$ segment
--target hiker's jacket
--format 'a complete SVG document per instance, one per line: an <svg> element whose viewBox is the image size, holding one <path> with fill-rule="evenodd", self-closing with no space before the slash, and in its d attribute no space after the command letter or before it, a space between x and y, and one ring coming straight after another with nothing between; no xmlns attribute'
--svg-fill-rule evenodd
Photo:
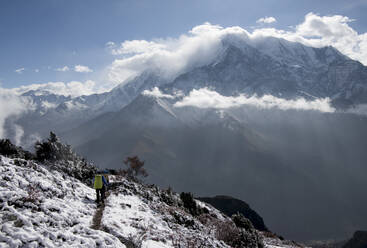
<svg viewBox="0 0 367 248"><path fill-rule="evenodd" d="M106 185L107 187L108 183L106 181L104 176L102 175L96 175L94 181L94 189L102 189L103 185Z"/></svg>

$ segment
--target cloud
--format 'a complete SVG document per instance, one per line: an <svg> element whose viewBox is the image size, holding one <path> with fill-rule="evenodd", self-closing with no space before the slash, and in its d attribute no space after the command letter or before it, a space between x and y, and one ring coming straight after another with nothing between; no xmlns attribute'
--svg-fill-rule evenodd
<svg viewBox="0 0 367 248"><path fill-rule="evenodd" d="M33 111L35 107L32 102L28 97L22 97L21 94L31 90L39 91L41 95L43 92L52 93L60 95L70 96L74 97L84 95L89 95L96 92L101 93L107 91L102 87L97 86L94 81L89 80L82 83L83 82L72 81L67 83L61 82L51 82L44 84L35 84L23 86L17 88L9 89L0 88L0 138L6 137L6 132L4 128L5 121L10 117L14 117L16 118L22 114L29 111ZM21 126L14 123L13 122L12 127L15 135L14 140L16 144L20 144L23 138L24 131ZM45 108L55 107L44 101L41 106Z"/></svg>
<svg viewBox="0 0 367 248"><path fill-rule="evenodd" d="M108 90L102 85L97 85L93 80L88 80L84 82L73 81L65 83L63 82L51 82L43 84L33 84L11 89L12 92L18 95L20 95L28 91L32 90L39 91L41 95L43 92L52 93L54 94L68 96L75 97L83 95L90 95L96 93L102 93Z"/></svg>
<svg viewBox="0 0 367 248"><path fill-rule="evenodd" d="M163 98L174 99L176 96L171 95L162 93L159 89L158 87L155 87L151 90L144 90L142 94L148 96L152 96L158 98Z"/></svg>
<svg viewBox="0 0 367 248"><path fill-rule="evenodd" d="M106 43L105 46L110 48L111 47L115 47L116 45L114 42L110 41Z"/></svg>
<svg viewBox="0 0 367 248"><path fill-rule="evenodd" d="M152 52L160 50L164 50L166 47L166 45L157 43L152 41L138 40L134 40L130 41L125 41L120 48L114 49L112 50L112 54L116 55L127 54L139 54L143 53Z"/></svg>
<svg viewBox="0 0 367 248"><path fill-rule="evenodd" d="M14 139L16 145L20 146L21 144L22 139L24 134L24 130L23 129L20 125L16 124L13 125L15 134Z"/></svg>
<svg viewBox="0 0 367 248"><path fill-rule="evenodd" d="M33 70L37 73L41 70L38 69Z"/></svg>
<svg viewBox="0 0 367 248"><path fill-rule="evenodd" d="M58 105L56 103L52 103L47 101L42 101L41 106L42 108L47 110L48 109L56 108Z"/></svg>
<svg viewBox="0 0 367 248"><path fill-rule="evenodd" d="M305 16L304 22L296 26L293 30L289 31L271 28L256 29L251 34L251 38L255 39L255 38L272 36L279 38L283 38L290 41L299 42L305 45L315 47L333 46L343 53L351 58L359 61L365 65L367 65L367 33L359 34L348 24L356 20L351 19L348 17L339 15L327 16L320 16L314 13L310 13Z"/></svg>
<svg viewBox="0 0 367 248"><path fill-rule="evenodd" d="M91 70L88 66L80 65L75 65L74 70L76 72L86 73L93 72L93 70Z"/></svg>
<svg viewBox="0 0 367 248"><path fill-rule="evenodd" d="M221 40L226 33L243 32L238 28L232 28L224 29L221 27L207 23L195 27L186 34L182 35L178 38L169 38L150 41L140 40L126 41L122 43L120 47L113 49L112 54L124 56L115 60L109 68L108 76L111 81L117 83L121 83L130 78L137 75L143 71L152 71L156 73L161 77L168 80L173 78L179 74L196 66L204 65L215 59L220 52L221 47Z"/></svg>
<svg viewBox="0 0 367 248"><path fill-rule="evenodd" d="M59 68L55 69L56 71L65 72L70 70L71 69L67 66L66 66Z"/></svg>
<svg viewBox="0 0 367 248"><path fill-rule="evenodd" d="M37 133L33 133L35 134L26 135L28 136L22 138L22 145L21 145L24 149L28 149L28 150L33 148L35 143L38 141L41 141L42 139L41 135Z"/></svg>
<svg viewBox="0 0 367 248"><path fill-rule="evenodd" d="M27 98L20 97L17 95L11 90L0 88L0 138L4 138L6 134L5 133L4 126L6 119L13 116L14 117L18 116L23 113L32 108L32 106L30 102L29 102ZM21 133L19 128L18 131L18 137L19 137Z"/></svg>
<svg viewBox="0 0 367 248"><path fill-rule="evenodd" d="M74 66L74 70L75 72L86 73L92 72L94 71L87 66L81 65L76 65ZM69 71L71 69L67 66L66 66L59 68L55 69L56 71L65 72Z"/></svg>
<svg viewBox="0 0 367 248"><path fill-rule="evenodd" d="M201 108L206 108L225 109L234 107L238 107L246 105L254 106L260 108L264 109L277 108L283 110L295 109L298 110L315 110L323 112L334 112L335 110L330 104L330 98L321 99L317 99L312 101L308 101L302 98L294 100L288 100L280 98L275 97L270 95L265 95L261 97L254 96L248 97L244 95L236 96L233 97L229 96L225 96L221 95L215 91L210 90L206 88L204 88L197 90L193 90L186 96L180 101L176 102L173 107L182 107L191 106Z"/></svg>
<svg viewBox="0 0 367 248"><path fill-rule="evenodd" d="M263 23L268 24L273 23L277 21L276 18L272 17L264 17L259 19L255 22L258 23Z"/></svg>
<svg viewBox="0 0 367 248"><path fill-rule="evenodd" d="M367 104L361 104L357 105L346 110L347 113L350 113L358 115L367 116Z"/></svg>
<svg viewBox="0 0 367 248"><path fill-rule="evenodd" d="M20 69L16 69L15 72L19 74L22 74L24 72L25 68L18 68Z"/></svg>

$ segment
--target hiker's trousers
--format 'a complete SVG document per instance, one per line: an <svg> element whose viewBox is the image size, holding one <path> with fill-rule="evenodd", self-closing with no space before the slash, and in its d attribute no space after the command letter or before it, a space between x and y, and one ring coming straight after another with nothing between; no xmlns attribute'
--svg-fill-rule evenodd
<svg viewBox="0 0 367 248"><path fill-rule="evenodd" d="M100 189L96 189L96 196L97 200L96 198L97 203L99 203L101 199L102 202L104 202L105 196L105 186L104 186Z"/></svg>

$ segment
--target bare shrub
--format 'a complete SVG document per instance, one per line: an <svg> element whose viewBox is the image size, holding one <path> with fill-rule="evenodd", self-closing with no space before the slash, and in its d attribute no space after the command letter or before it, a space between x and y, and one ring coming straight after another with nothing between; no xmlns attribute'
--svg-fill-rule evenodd
<svg viewBox="0 0 367 248"><path fill-rule="evenodd" d="M184 239L183 239L181 235L170 235L169 238L171 239L173 247L178 248L194 248L207 247L206 244L205 240L202 240L198 237L191 237Z"/></svg>
<svg viewBox="0 0 367 248"><path fill-rule="evenodd" d="M119 172L120 175L123 175L129 179L133 180L134 181L139 181L139 177L146 177L149 175L148 174L144 167L145 162L140 160L137 155L132 157L127 157L123 162L127 167L127 169L121 170Z"/></svg>
<svg viewBox="0 0 367 248"><path fill-rule="evenodd" d="M29 185L27 187L27 192L28 196L23 199L24 202L30 202L34 203L38 201L39 199L39 190L35 187L37 186Z"/></svg>
<svg viewBox="0 0 367 248"><path fill-rule="evenodd" d="M236 246L235 246L238 242L240 238L240 234L239 230L232 222L226 221L215 221L214 223L216 230L216 231L215 235L218 240L222 240L223 241L227 244L233 247L238 247Z"/></svg>

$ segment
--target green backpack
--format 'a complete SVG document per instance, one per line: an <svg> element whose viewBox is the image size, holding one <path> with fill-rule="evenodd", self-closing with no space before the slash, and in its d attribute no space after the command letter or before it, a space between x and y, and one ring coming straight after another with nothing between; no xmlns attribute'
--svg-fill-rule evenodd
<svg viewBox="0 0 367 248"><path fill-rule="evenodd" d="M95 176L94 185L94 189L101 189L103 185L102 176L103 175L97 175Z"/></svg>

